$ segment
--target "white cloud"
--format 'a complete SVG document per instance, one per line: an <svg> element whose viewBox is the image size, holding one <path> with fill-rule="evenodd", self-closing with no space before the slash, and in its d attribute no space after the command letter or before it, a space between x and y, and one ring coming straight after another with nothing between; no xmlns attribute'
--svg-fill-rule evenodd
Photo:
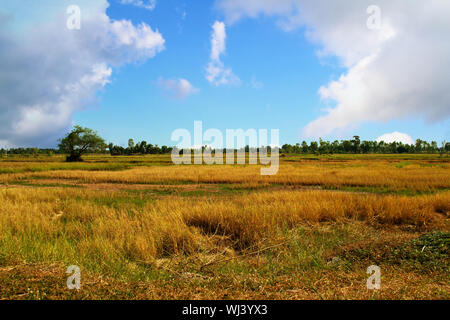
<svg viewBox="0 0 450 320"><path fill-rule="evenodd" d="M156 6L156 0L120 0L120 3L126 5L131 5L149 10L154 10L154 9Z"/></svg>
<svg viewBox="0 0 450 320"><path fill-rule="evenodd" d="M0 141L9 146L54 146L56 142L72 125L72 117L75 112L96 102L98 92L108 84L114 68L122 66L126 63L144 61L153 57L164 48L164 40L161 34L144 23L137 26L126 20L114 21L105 14L108 4L106 0L85 1L81 6L82 21L81 30L70 30L66 28L66 7L74 0L62 0L57 7L52 1L42 1L38 3L46 9L47 19L40 19L36 16L25 22L29 24L25 28L21 20L22 15L17 14L16 7L10 10L12 19L0 14L0 70Z"/></svg>
<svg viewBox="0 0 450 320"><path fill-rule="evenodd" d="M237 76L233 74L231 68L226 68L221 60L221 55L225 54L226 48L226 28L223 22L216 21L212 27L213 30L211 36L211 48L210 61L206 69L207 73L206 78L209 82L217 86L222 85L239 85L241 81Z"/></svg>
<svg viewBox="0 0 450 320"><path fill-rule="evenodd" d="M111 24L111 31L116 35L118 44L122 46L129 46L133 47L143 55L146 57L153 57L164 48L164 40L162 36L159 32L154 32L150 26L142 22L137 28L129 20L122 20L120 21L113 21Z"/></svg>
<svg viewBox="0 0 450 320"><path fill-rule="evenodd" d="M224 11L226 15L227 21L231 24L245 17L256 18L261 15L286 15L290 14L293 8L295 1L291 0L248 0L244 1L238 0L218 0L217 3L217 7Z"/></svg>
<svg viewBox="0 0 450 320"><path fill-rule="evenodd" d="M318 53L320 58L331 56L337 57L340 62L347 70L340 78L320 88L319 95L324 100L330 100L332 108L327 109L325 114L308 124L304 129L304 136L316 137L328 135L354 128L364 122L385 122L398 119L421 118L430 123L441 121L450 117L450 91L447 86L450 81L450 41L444 41L450 33L450 2L439 0L424 1L420 0L379 0L375 3L381 8L381 30L368 30L366 23L370 15L365 11L374 2L370 0L351 1L317 0L313 2L306 0L218 0L217 5L225 14L227 23L233 23L244 17L256 18L263 15L277 17L277 24L285 30L303 28L308 39L321 47Z"/></svg>
<svg viewBox="0 0 450 320"><path fill-rule="evenodd" d="M392 133L388 133L381 136L376 139L377 143L383 141L387 143L397 142L401 142L404 144L408 144L410 145L415 144L414 140L407 134L398 132L394 132Z"/></svg>
<svg viewBox="0 0 450 320"><path fill-rule="evenodd" d="M253 89L260 89L264 87L264 84L260 81L258 81L254 76L251 78L250 85Z"/></svg>
<svg viewBox="0 0 450 320"><path fill-rule="evenodd" d="M170 79L166 80L159 78L157 83L159 87L163 89L166 94L170 97L175 99L182 100L186 99L189 96L198 92L199 90L192 85L188 80L182 78L178 79Z"/></svg>
<svg viewBox="0 0 450 320"><path fill-rule="evenodd" d="M224 23L222 22L217 21L213 24L212 28L213 30L211 38L211 60L220 60L220 55L224 54L225 53L226 47L226 28Z"/></svg>

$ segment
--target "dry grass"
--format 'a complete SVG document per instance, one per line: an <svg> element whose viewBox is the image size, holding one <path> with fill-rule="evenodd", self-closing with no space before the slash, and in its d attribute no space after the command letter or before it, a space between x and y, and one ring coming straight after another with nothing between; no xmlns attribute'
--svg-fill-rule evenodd
<svg viewBox="0 0 450 320"><path fill-rule="evenodd" d="M71 251L87 257L92 254L104 256L107 260L113 256L139 261L149 262L156 258L174 254L191 253L200 249L202 243L208 243L208 235L219 235L228 238L238 250L258 244L263 239L276 240L280 233L305 223L315 223L350 219L366 221L373 224L408 225L423 228L442 225L444 220L441 213L449 214L450 210L449 193L418 197L365 195L339 192L315 191L285 191L252 193L244 197L237 195L225 198L198 197L194 199L170 196L144 204L142 208L132 207L125 203L122 207L115 208L93 202L93 200L110 197L111 193L65 188L37 189L8 188L0 191L0 226L2 245L10 247L11 253L29 250L34 241L36 248L30 251L50 260L60 244L75 246Z"/></svg>
<svg viewBox="0 0 450 320"><path fill-rule="evenodd" d="M55 265L45 265L25 264L0 269L0 283L4 284L0 289L0 299L7 297L20 300L67 299L179 299L255 299L259 300L268 299L278 300L283 299L306 299L310 300L329 299L339 300L348 299L449 299L450 285L442 278L437 278L432 274L423 274L405 271L392 267L386 267L383 274L382 283L383 290L373 291L365 289L367 277L364 266L351 272L345 270L319 271L313 271L307 274L303 273L294 273L289 276L278 277L276 283L265 277L242 275L219 275L215 278L209 277L201 280L188 276L176 278L177 281L163 280L148 282L127 282L108 277L102 277L87 273L83 269L83 277L82 290L66 290L65 282L60 280L66 277L65 269Z"/></svg>
<svg viewBox="0 0 450 320"><path fill-rule="evenodd" d="M450 171L448 165L434 166L422 166L418 164L405 166L400 168L392 164L383 162L379 163L375 162L363 163L357 162L349 164L337 164L333 163L323 164L307 163L299 165L282 164L278 174L274 176L260 176L260 166L169 166L141 167L123 171L102 171L66 170L35 172L30 176L39 178L78 180L83 183L123 183L134 184L175 183L179 182L190 183L212 183L216 184L245 183L250 182L254 184L266 183L283 185L318 186L339 188L347 186L354 187L372 187L387 188L391 190L403 190L408 189L422 191L427 191L439 189L450 189ZM17 179L25 178L31 174L8 174L0 176L0 182L11 182Z"/></svg>
<svg viewBox="0 0 450 320"><path fill-rule="evenodd" d="M260 176L259 166L149 166L118 171L116 164L110 163L101 170L88 171L92 163L80 164L81 168L64 168L46 164L40 169L0 174L0 181L6 184L0 190L0 287L10 284L4 275L17 266L17 277L23 278L22 268L54 265L55 271L63 265L80 265L97 283L85 297L98 297L95 292L103 292L103 284L94 279L107 277L124 292L125 297L140 298L361 298L422 298L447 297L448 287L440 282L444 274L436 272L425 275L402 267L396 270L387 264L389 284L385 291L375 296L355 285L365 279L365 270L360 261L350 261L338 268L328 265L330 252L337 255L346 246L354 246L365 250L370 243L381 241L383 250L433 230L449 231L450 195L450 172L446 162L411 161L403 163L380 160L356 160L343 162L326 161L316 162L282 163L277 176ZM169 291L150 295L148 290L135 289L148 285L150 280L165 284ZM182 286L184 274L193 276L192 290ZM14 288L6 293L0 289L0 293L14 298L20 290ZM411 191L414 196L404 195L401 191ZM57 277L52 273L49 284ZM15 164L8 163L5 172ZM126 168L132 164L119 162ZM353 187L367 188L362 191ZM298 285L299 276L303 285Z"/></svg>

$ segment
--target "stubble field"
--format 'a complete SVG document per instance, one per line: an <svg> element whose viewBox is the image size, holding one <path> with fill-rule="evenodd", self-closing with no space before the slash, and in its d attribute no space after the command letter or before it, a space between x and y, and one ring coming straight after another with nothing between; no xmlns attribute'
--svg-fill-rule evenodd
<svg viewBox="0 0 450 320"><path fill-rule="evenodd" d="M278 175L261 177L258 165L174 166L169 155L120 157L94 155L85 157L84 163L66 164L62 156L40 157L7 157L0 159L0 299L449 299L450 189L450 162L449 157L436 155L378 155L282 156ZM81 290L68 290L66 268L71 265L80 266L82 274ZM371 264L381 267L381 290L368 290L366 270Z"/></svg>

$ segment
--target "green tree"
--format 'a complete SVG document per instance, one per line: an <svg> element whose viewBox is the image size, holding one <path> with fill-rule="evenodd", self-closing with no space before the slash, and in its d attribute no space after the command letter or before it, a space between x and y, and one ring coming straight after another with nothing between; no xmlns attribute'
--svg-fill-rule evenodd
<svg viewBox="0 0 450 320"><path fill-rule="evenodd" d="M341 143L342 143L342 147L345 153L348 153L352 151L352 142L348 140L342 140Z"/></svg>
<svg viewBox="0 0 450 320"><path fill-rule="evenodd" d="M371 150L371 143L368 141L363 141L360 146L361 151L366 154L370 152Z"/></svg>
<svg viewBox="0 0 450 320"><path fill-rule="evenodd" d="M318 142L312 141L310 144L309 149L311 152L315 154L317 151L318 153L319 145L318 147Z"/></svg>
<svg viewBox="0 0 450 320"><path fill-rule="evenodd" d="M432 141L431 144L431 153L437 153L438 151L438 145L436 141Z"/></svg>
<svg viewBox="0 0 450 320"><path fill-rule="evenodd" d="M329 141L325 141L320 138L319 139L319 154L326 154L330 153L330 143Z"/></svg>
<svg viewBox="0 0 450 320"><path fill-rule="evenodd" d="M58 146L61 152L67 153L66 162L73 162L82 161L81 156L86 153L101 152L105 150L107 146L105 142L95 131L91 129L78 126L74 126L74 128L71 132L67 134L65 138L61 139Z"/></svg>
<svg viewBox="0 0 450 320"><path fill-rule="evenodd" d="M359 153L360 149L360 145L361 143L360 138L361 137L357 136L352 137L355 138L351 141L353 148L353 152L356 153L354 154Z"/></svg>
<svg viewBox="0 0 450 320"><path fill-rule="evenodd" d="M423 148L423 141L421 139L417 139L415 145L415 149L416 153L418 153L422 152Z"/></svg>
<svg viewBox="0 0 450 320"><path fill-rule="evenodd" d="M308 149L309 149L308 145L306 141L302 141L301 147L302 145L302 153L306 153L304 154L308 153Z"/></svg>

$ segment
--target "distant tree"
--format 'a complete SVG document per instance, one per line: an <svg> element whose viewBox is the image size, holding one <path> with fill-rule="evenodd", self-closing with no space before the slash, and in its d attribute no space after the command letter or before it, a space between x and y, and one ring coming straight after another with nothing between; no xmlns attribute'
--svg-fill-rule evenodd
<svg viewBox="0 0 450 320"><path fill-rule="evenodd" d="M441 156L446 153L447 153L447 155L449 154L450 150L450 142L443 141L442 143L442 147L440 149L440 154Z"/></svg>
<svg viewBox="0 0 450 320"><path fill-rule="evenodd" d="M309 149L311 152L311 153L315 153L318 152L319 146L318 147L318 142L314 141L313 140L310 144Z"/></svg>
<svg viewBox="0 0 450 320"><path fill-rule="evenodd" d="M359 153L360 149L360 145L361 143L360 138L361 137L357 136L352 137L355 138L351 141L353 148L353 152L356 153L354 154Z"/></svg>
<svg viewBox="0 0 450 320"><path fill-rule="evenodd" d="M75 126L71 132L67 134L65 138L61 139L58 146L61 152L70 154L66 158L66 162L73 162L82 161L81 156L86 153L91 152L103 152L106 148L106 144L104 140L93 130L88 128L84 128L80 126Z"/></svg>
<svg viewBox="0 0 450 320"><path fill-rule="evenodd" d="M447 158L450 154L450 142L446 142L444 148L447 153Z"/></svg>
<svg viewBox="0 0 450 320"><path fill-rule="evenodd" d="M320 138L319 139L319 150L318 148L319 154L325 154L330 153L330 145L329 141L325 141Z"/></svg>
<svg viewBox="0 0 450 320"><path fill-rule="evenodd" d="M362 152L366 154L370 152L371 150L371 145L369 141L364 141L362 142L360 147Z"/></svg>
<svg viewBox="0 0 450 320"><path fill-rule="evenodd" d="M347 140L342 140L341 142L344 153L348 153L352 151L352 145L351 141Z"/></svg>
<svg viewBox="0 0 450 320"><path fill-rule="evenodd" d="M436 141L432 141L431 144L431 153L435 153L438 152L438 145Z"/></svg>
<svg viewBox="0 0 450 320"><path fill-rule="evenodd" d="M420 139L417 139L415 145L415 151L418 153L422 152L423 148L423 142L425 142Z"/></svg>
<svg viewBox="0 0 450 320"><path fill-rule="evenodd" d="M147 146L147 142L146 141L142 141L139 145L139 153L144 154L146 153Z"/></svg>
<svg viewBox="0 0 450 320"><path fill-rule="evenodd" d="M423 149L425 151L428 153L432 152L431 151L431 148L430 143L429 143L426 141L422 141Z"/></svg>
<svg viewBox="0 0 450 320"><path fill-rule="evenodd" d="M340 148L340 146L339 141L335 140L335 141L331 143L331 153L337 153L341 151Z"/></svg>
<svg viewBox="0 0 450 320"><path fill-rule="evenodd" d="M288 144L286 144L282 146L282 152L285 153L292 153L292 146Z"/></svg>
<svg viewBox="0 0 450 320"><path fill-rule="evenodd" d="M398 142L385 143L384 141L361 141L359 136L354 136L352 140L336 140L332 142L319 139L319 142L312 141L309 146L305 140L300 143L296 143L295 145L285 144L281 147L281 152L285 154L334 154L363 153L365 154L376 153L382 154L387 153L419 153L423 152L434 153L438 152L442 154L448 152L450 148L450 144L446 142L442 143L442 147L438 147L436 142L429 142L418 139L415 144L405 144ZM133 139L130 139L128 147L116 146L112 144L109 145L109 150L112 156L120 155L153 154L164 154L171 153L173 148L165 146L160 147L144 141L134 143ZM32 154L31 148L26 149L22 148L8 150L12 154ZM247 151L254 150L247 145L244 149ZM223 151L224 153L228 150L224 147Z"/></svg>
<svg viewBox="0 0 450 320"><path fill-rule="evenodd" d="M399 144L398 142L397 149L397 153L407 153L408 151L408 145L406 145L400 142Z"/></svg>
<svg viewBox="0 0 450 320"><path fill-rule="evenodd" d="M308 149L309 149L308 145L306 141L302 141L302 145L301 143L302 149L302 153L308 153Z"/></svg>

